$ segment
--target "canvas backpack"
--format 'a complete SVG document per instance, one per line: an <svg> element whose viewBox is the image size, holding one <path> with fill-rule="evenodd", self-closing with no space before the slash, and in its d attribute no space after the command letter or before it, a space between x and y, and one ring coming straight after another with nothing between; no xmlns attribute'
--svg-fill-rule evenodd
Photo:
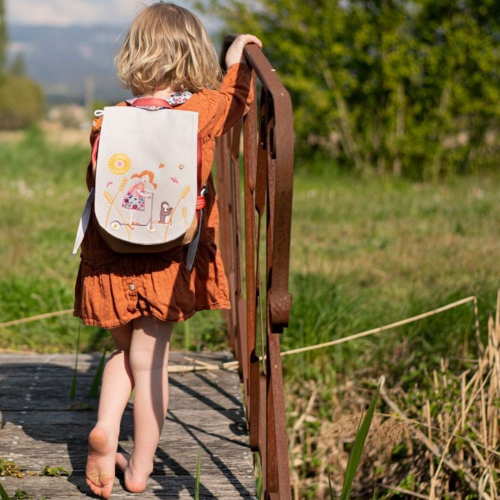
<svg viewBox="0 0 500 500"><path fill-rule="evenodd" d="M201 186L201 142L198 130L198 112L174 110L166 100L153 98L140 98L124 106L104 107L101 129L93 145L92 156L95 184L91 190L80 222L73 252L74 256L82 241L91 216L93 206L98 233L114 251L122 253L144 253L161 252L189 243L186 267L192 269L198 243L205 200L205 186Z"/></svg>

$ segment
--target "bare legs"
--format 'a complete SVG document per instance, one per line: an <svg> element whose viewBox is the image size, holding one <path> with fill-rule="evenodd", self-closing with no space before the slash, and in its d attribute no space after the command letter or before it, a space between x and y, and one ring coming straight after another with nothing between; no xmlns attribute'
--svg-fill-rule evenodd
<svg viewBox="0 0 500 500"><path fill-rule="evenodd" d="M134 321L134 330L130 352L130 365L133 373L135 384L134 409L134 447L125 472L125 484L128 490L134 492L140 492L145 489L147 480L153 469L153 460L166 416L168 404L168 355L170 339L174 323L165 323L145 317L141 317Z"/></svg>
<svg viewBox="0 0 500 500"><path fill-rule="evenodd" d="M115 464L124 472L126 488L133 492L140 492L145 489L147 480L153 469L153 460L165 420L168 403L168 353L173 324L162 322L151 317L141 317L126 325L110 331L115 344L115 349L108 359L104 372L99 403L98 418L96 425L89 435L89 454L86 471L87 483L93 492L105 498L109 498L114 480ZM122 415L134 386L134 446L132 455L117 453L119 430Z"/></svg>

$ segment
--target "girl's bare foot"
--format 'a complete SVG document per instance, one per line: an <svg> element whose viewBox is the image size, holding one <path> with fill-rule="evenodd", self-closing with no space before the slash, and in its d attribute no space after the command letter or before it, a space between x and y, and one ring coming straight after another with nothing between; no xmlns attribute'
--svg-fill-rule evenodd
<svg viewBox="0 0 500 500"><path fill-rule="evenodd" d="M153 470L153 464L151 464L151 467L146 469L143 467L140 468L135 466L134 465L131 455L125 454L129 456L124 457L127 462L127 465L124 472L124 478L126 489L131 492L136 493L143 492L146 488L147 481Z"/></svg>
<svg viewBox="0 0 500 500"><path fill-rule="evenodd" d="M129 453L123 452L117 452L116 455L116 465L123 473L128 466L131 456Z"/></svg>
<svg viewBox="0 0 500 500"><path fill-rule="evenodd" d="M88 436L89 447L88 458L86 468L86 481L92 491L97 495L101 496L106 499L110 497L113 486L115 475L115 466L116 446L112 442L110 429L104 424L97 423Z"/></svg>

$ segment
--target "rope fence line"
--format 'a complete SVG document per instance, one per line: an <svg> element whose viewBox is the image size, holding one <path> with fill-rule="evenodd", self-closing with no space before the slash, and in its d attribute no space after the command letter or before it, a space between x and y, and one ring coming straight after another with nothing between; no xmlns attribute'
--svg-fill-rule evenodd
<svg viewBox="0 0 500 500"><path fill-rule="evenodd" d="M479 323L477 301L476 295L465 298L433 310L402 320L386 325L342 338L327 342L281 352L281 357L319 349L344 343L409 324L466 304L472 302L474 303L475 326L477 335L479 335ZM196 365L172 365L169 369L170 372L205 371L218 370L232 370L238 368L238 361L232 361L220 364L210 364L189 358L185 357L188 361L192 361ZM0 328L26 323L43 319L60 316L73 313L73 309L59 311L11 321L4 323L0 323ZM262 356L258 359L262 360Z"/></svg>
<svg viewBox="0 0 500 500"><path fill-rule="evenodd" d="M74 309L69 309L48 313L42 314L30 317L14 320L8 322L0 323L0 328L3 328L31 322L39 320L44 319L61 316L73 313Z"/></svg>
<svg viewBox="0 0 500 500"><path fill-rule="evenodd" d="M403 320L346 337L323 343L290 350L281 352L281 357L285 356L314 350L340 344L368 336L388 330L424 319L432 316L474 301L474 309L476 333L479 336L479 324L477 304L477 300L476 296L471 296L460 300L431 311L426 312ZM238 361L232 361L222 364L224 369L231 369L238 366ZM262 356L258 358L262 361Z"/></svg>

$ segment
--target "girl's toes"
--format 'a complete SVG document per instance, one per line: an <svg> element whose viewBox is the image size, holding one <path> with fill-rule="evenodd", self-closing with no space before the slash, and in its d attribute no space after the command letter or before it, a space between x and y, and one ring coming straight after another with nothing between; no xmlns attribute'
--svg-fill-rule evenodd
<svg viewBox="0 0 500 500"><path fill-rule="evenodd" d="M114 481L116 446L116 442L111 435L109 428L102 424L97 424L89 435L89 453L86 468L86 482L94 493L105 498L110 498Z"/></svg>
<svg viewBox="0 0 500 500"><path fill-rule="evenodd" d="M112 490L114 481L111 481L110 483L106 485L101 488L101 492L100 494L103 498L108 499L111 495Z"/></svg>

